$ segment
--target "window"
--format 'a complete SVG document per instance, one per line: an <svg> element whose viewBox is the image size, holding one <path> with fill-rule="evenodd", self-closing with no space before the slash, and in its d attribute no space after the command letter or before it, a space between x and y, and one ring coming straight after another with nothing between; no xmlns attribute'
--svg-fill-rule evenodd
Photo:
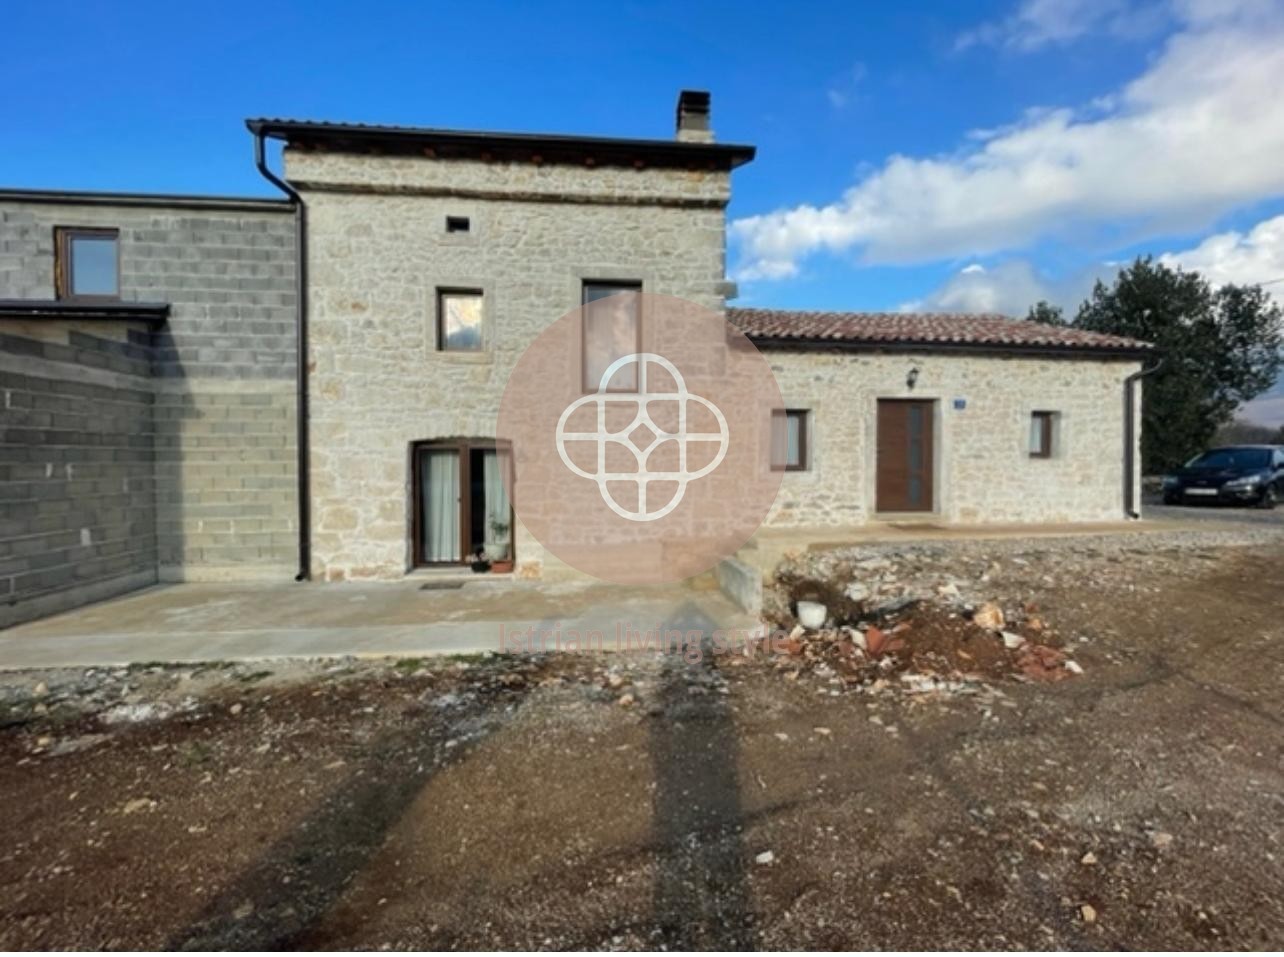
<svg viewBox="0 0 1284 957"><path fill-rule="evenodd" d="M67 227L56 227L55 232L55 285L58 298L119 299L119 258L118 229Z"/></svg>
<svg viewBox="0 0 1284 957"><path fill-rule="evenodd" d="M636 282L586 282L583 286L583 363L584 389L589 392L598 390L603 374L616 359L640 352L640 336L641 284ZM608 391L635 391L637 387L637 364L631 364L616 372L607 386Z"/></svg>
<svg viewBox="0 0 1284 957"><path fill-rule="evenodd" d="M790 409L774 410L772 420L772 437L771 465L774 470L791 471L807 470L808 440L808 410Z"/></svg>
<svg viewBox="0 0 1284 957"><path fill-rule="evenodd" d="M1035 411L1031 413L1029 447L1029 457L1034 458L1049 458L1053 456L1056 431L1055 427L1058 413L1047 411Z"/></svg>
<svg viewBox="0 0 1284 957"><path fill-rule="evenodd" d="M461 216L446 216L446 233L466 233L470 232L470 221L469 217Z"/></svg>
<svg viewBox="0 0 1284 957"><path fill-rule="evenodd" d="M480 351L483 347L483 293L479 290L438 290L437 317L437 351Z"/></svg>

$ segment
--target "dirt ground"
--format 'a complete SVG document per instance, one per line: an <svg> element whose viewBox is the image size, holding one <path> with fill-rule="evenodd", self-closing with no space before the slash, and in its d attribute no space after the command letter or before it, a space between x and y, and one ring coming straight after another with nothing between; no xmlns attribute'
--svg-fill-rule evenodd
<svg viewBox="0 0 1284 957"><path fill-rule="evenodd" d="M1036 684L1009 678L931 694L849 685L827 671L791 667L778 657L580 656L454 661L330 662L8 674L0 682L0 948L410 948L1277 949L1284 946L1284 569L1279 545L1175 550L1164 556L1077 555L1073 574L1046 574L1060 559L997 561L981 580L994 597L1033 606L1084 670L1070 680Z"/></svg>

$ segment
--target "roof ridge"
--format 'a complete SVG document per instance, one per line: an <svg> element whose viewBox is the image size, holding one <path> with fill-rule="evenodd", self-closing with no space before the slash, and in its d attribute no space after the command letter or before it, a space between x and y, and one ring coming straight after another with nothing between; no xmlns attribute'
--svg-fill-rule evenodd
<svg viewBox="0 0 1284 957"><path fill-rule="evenodd" d="M918 348L974 348L1028 352L1078 352L1123 354L1134 356L1154 353L1154 345L1134 338L1065 326L1054 326L995 313L855 312L817 311L728 306L726 317L752 340L769 344L862 347L912 346Z"/></svg>

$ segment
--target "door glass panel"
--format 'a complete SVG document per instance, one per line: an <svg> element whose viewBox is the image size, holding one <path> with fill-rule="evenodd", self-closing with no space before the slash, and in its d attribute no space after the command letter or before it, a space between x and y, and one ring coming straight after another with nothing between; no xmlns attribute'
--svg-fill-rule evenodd
<svg viewBox="0 0 1284 957"><path fill-rule="evenodd" d="M508 560L511 556L511 526L512 516L509 498L504 480L506 470L510 467L508 451L482 450L482 504L485 527L485 549L487 557L493 560Z"/></svg>
<svg viewBox="0 0 1284 957"><path fill-rule="evenodd" d="M424 562L457 562L462 560L460 538L460 458L457 449L425 449L420 452L419 474L420 478L419 500L420 510L420 553Z"/></svg>
<svg viewBox="0 0 1284 957"><path fill-rule="evenodd" d="M922 504L922 499L923 491L921 478L917 475L911 475L908 480L908 498L911 505L918 505Z"/></svg>

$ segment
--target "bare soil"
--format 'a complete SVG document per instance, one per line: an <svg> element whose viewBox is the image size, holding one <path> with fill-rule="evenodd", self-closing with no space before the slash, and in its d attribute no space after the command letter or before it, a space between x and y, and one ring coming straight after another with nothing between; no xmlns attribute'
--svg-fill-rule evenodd
<svg viewBox="0 0 1284 957"><path fill-rule="evenodd" d="M828 669L782 663L794 657L571 656L463 661L316 663L186 669L158 665L112 673L52 672L0 675L0 948L408 948L1279 949L1284 943L1284 565L1277 546L1177 550L1160 556L1079 555L1071 574L1053 551L1038 565L1004 563L983 585L1006 604L1032 605L1085 673L1058 683L1025 682L1007 664L964 692L905 693L894 679L880 690ZM922 649L958 669L957 649L978 640L967 622L925 610L917 623Z"/></svg>

